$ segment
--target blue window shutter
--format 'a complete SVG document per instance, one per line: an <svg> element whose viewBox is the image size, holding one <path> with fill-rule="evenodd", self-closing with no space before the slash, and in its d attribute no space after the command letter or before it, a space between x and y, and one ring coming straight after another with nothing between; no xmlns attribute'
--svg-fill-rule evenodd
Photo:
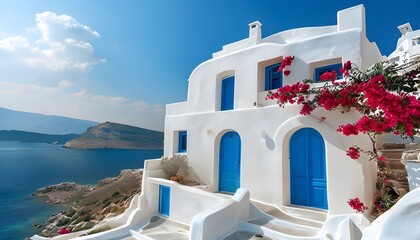
<svg viewBox="0 0 420 240"><path fill-rule="evenodd" d="M159 213L167 217L169 217L170 209L170 187L159 185Z"/></svg>
<svg viewBox="0 0 420 240"><path fill-rule="evenodd" d="M340 71L340 68L342 68L342 64L341 63L337 63L339 64L336 64L315 68L314 73L314 82L321 82L320 77L323 73L327 72L336 71L337 75L337 79L341 79L343 77Z"/></svg>
<svg viewBox="0 0 420 240"><path fill-rule="evenodd" d="M180 131L178 135L178 152L186 152L187 150L187 132L185 131Z"/></svg>
<svg viewBox="0 0 420 240"><path fill-rule="evenodd" d="M270 90L270 71L269 67L266 67L265 70L265 91L266 91Z"/></svg>
<svg viewBox="0 0 420 240"><path fill-rule="evenodd" d="M265 70L265 91L281 88L283 84L283 71L278 72L278 69L281 63L277 63L266 67Z"/></svg>
<svg viewBox="0 0 420 240"><path fill-rule="evenodd" d="M222 111L226 110L230 110L234 109L234 86L235 80L234 76L230 76L232 77L228 77L222 80L222 89L221 109Z"/></svg>

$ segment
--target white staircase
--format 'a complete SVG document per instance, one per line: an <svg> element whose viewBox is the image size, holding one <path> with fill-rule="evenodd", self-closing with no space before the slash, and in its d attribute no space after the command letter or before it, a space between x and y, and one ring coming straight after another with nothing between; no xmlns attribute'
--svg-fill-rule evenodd
<svg viewBox="0 0 420 240"><path fill-rule="evenodd" d="M132 236L123 240L165 240L169 239L174 240L189 240L189 231L190 227L186 225L158 216L153 216L150 220L149 224L145 226L138 231L130 230Z"/></svg>
<svg viewBox="0 0 420 240"><path fill-rule="evenodd" d="M250 217L242 222L238 226L238 230L225 238L223 240L246 239L263 239L267 240L271 239L282 240L288 240L309 239L313 240L324 239L318 234L321 230L322 226L326 219L327 215L325 211L309 208L286 206L279 209L273 206L255 202L250 205Z"/></svg>

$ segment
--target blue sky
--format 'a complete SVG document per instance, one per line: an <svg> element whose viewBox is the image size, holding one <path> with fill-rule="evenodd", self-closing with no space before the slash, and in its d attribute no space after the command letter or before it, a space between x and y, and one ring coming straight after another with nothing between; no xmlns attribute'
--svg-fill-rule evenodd
<svg viewBox="0 0 420 240"><path fill-rule="evenodd" d="M187 96L187 79L197 65L210 58L212 53L221 50L223 45L246 38L248 34L248 23L258 20L262 23L263 37L285 30L302 27L336 25L336 15L337 11L363 3L366 9L367 35L369 40L376 42L383 55L388 55L393 51L400 34L396 27L409 21L414 29L420 29L419 1L411 0L403 1L399 4L392 4L388 1L288 1L176 0L155 0L151 1L135 0L104 1L94 0L60 1L52 0L40 1L0 0L0 107L24 111L66 116L103 122L112 121L159 130L163 129L165 104L174 102L185 101Z"/></svg>

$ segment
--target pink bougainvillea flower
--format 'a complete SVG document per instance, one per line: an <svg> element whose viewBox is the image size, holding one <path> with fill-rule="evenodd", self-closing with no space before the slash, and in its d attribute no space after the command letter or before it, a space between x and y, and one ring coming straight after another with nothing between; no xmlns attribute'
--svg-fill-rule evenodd
<svg viewBox="0 0 420 240"><path fill-rule="evenodd" d="M349 70L351 70L351 63L350 61L346 61L348 62L344 63L342 68L340 68L340 72L342 73L344 77L348 76L350 74Z"/></svg>
<svg viewBox="0 0 420 240"><path fill-rule="evenodd" d="M285 76L286 76L290 75L291 71L289 70L284 70L284 72L283 72Z"/></svg>
<svg viewBox="0 0 420 240"><path fill-rule="evenodd" d="M337 75L336 71L332 71L330 72L326 72L321 75L320 78L321 81L333 81L334 83L335 79L336 81Z"/></svg>
<svg viewBox="0 0 420 240"><path fill-rule="evenodd" d="M358 135L359 132L355 125L351 124L345 124L347 125L338 126L340 127L336 130L339 132L342 132L345 136L354 135Z"/></svg>
<svg viewBox="0 0 420 240"><path fill-rule="evenodd" d="M310 106L311 105L305 104L303 104L303 106L300 112L302 115L308 115L315 109Z"/></svg>
<svg viewBox="0 0 420 240"><path fill-rule="evenodd" d="M362 213L368 209L368 207L362 203L358 197L357 197L353 199L350 199L347 201L350 207L351 207L355 210L356 210L357 213Z"/></svg>
<svg viewBox="0 0 420 240"><path fill-rule="evenodd" d="M351 61L347 61L347 62L343 64L343 66L340 70L341 73L344 73L344 71L349 70L351 70Z"/></svg>
<svg viewBox="0 0 420 240"><path fill-rule="evenodd" d="M354 160L356 160L360 157L360 153L358 148L354 147L349 147L348 151L347 149L347 154L345 154Z"/></svg>
<svg viewBox="0 0 420 240"><path fill-rule="evenodd" d="M70 230L65 228L61 228L58 233L61 234L67 234L72 232Z"/></svg>
<svg viewBox="0 0 420 240"><path fill-rule="evenodd" d="M290 66L294 59L294 56L286 56L283 60L281 64L278 69L278 72L282 71L285 67Z"/></svg>

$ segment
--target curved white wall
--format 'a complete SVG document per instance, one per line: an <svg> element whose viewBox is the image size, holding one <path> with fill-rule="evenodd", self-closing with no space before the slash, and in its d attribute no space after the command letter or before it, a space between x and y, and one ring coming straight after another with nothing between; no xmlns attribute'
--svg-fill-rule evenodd
<svg viewBox="0 0 420 240"><path fill-rule="evenodd" d="M217 112L167 117L166 122L166 135L170 136L174 129L187 129L188 135L188 150L187 154L192 166L202 182L210 186L210 190L217 191L218 183L218 164L220 137L227 131L236 131L241 137L242 150L241 155L241 187L248 189L252 199L278 206L288 205L290 201L289 147L288 143L291 135L301 127L311 127L320 132L325 141L326 147L327 175L329 210L331 214L346 213L354 212L347 204L348 199L358 197L367 204L371 203L374 189L374 163L366 163L366 159L355 161L346 156L346 149L356 144L366 149L371 149L369 139L365 136L347 137L335 131L339 125L358 119L356 113L343 114L335 112L315 111L313 116L300 116L299 111L300 107L294 105L283 108L272 106L236 111ZM169 156L173 154L172 150L165 148L165 155ZM320 122L321 116L327 117L326 121Z"/></svg>
<svg viewBox="0 0 420 240"><path fill-rule="evenodd" d="M241 187L248 189L252 199L279 206L290 204L289 157L288 143L292 133L302 127L312 127L321 133L326 143L329 213L333 214L354 212L347 204L348 199L358 197L366 204L371 204L376 176L374 163L362 160L354 161L346 156L346 149L356 144L365 149L371 148L368 137L347 137L335 131L339 125L357 121L358 115L354 112L343 114L318 110L311 116L299 116L300 106L278 107L275 101L263 101L264 89L264 68L274 62L280 62L283 57L292 55L296 57L289 69L293 72L288 76L283 76L283 84L293 84L304 79L312 78L314 67L320 64L349 60L361 69L365 69L371 64L382 59L376 44L367 41L365 34L364 6L359 6L338 12L338 26L298 29L277 34L262 40L247 39L225 46L222 51L214 54L214 58L199 65L192 73L189 80L188 98L186 102L168 105L165 126L165 143L164 156L171 156L176 153L177 140L173 137L176 131L186 130L188 135L187 155L200 181L210 186L210 190L217 191L218 183L218 164L220 137L225 132L231 130L236 131L241 137L242 150L241 155ZM225 76L235 74L234 111L220 111L220 79ZM297 38L299 32L305 33L303 38ZM326 121L320 123L321 116L326 116Z"/></svg>

